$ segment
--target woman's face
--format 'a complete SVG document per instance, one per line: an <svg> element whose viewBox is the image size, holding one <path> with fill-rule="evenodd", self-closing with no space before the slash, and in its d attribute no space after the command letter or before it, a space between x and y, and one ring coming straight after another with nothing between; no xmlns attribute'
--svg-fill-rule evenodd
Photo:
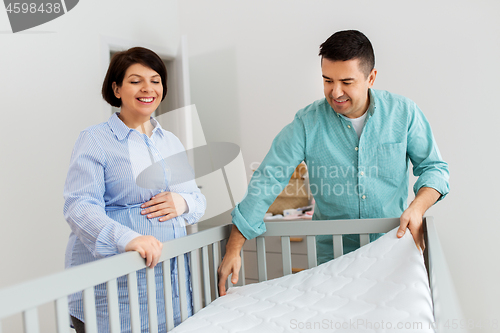
<svg viewBox="0 0 500 333"><path fill-rule="evenodd" d="M152 113L156 110L160 103L163 95L163 88L160 75L152 69L141 64L136 63L130 66L126 71L121 87L114 82L112 87L116 97L121 99L121 112L129 116L149 119Z"/></svg>

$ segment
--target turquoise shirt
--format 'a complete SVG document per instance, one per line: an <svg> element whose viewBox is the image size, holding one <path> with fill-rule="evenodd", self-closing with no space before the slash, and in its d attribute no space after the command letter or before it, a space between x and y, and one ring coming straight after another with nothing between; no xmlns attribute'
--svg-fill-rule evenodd
<svg viewBox="0 0 500 333"><path fill-rule="evenodd" d="M413 167L413 174L418 177L413 189L416 194L421 187L430 187L441 193L440 201L449 191L449 176L448 165L442 159L427 119L415 103L407 98L384 91L369 89L370 102L363 130L359 138L350 122L335 112L325 99L318 100L296 113L294 120L277 135L267 155L252 177L245 197L232 212L233 222L248 240L265 232L264 215L276 197L287 184L296 166L303 161L307 164L311 191L316 201L313 220L324 220L400 217L407 205L410 160ZM332 258L332 238L327 236L317 237L319 264ZM359 247L359 237L346 236L344 240L344 254ZM372 241L378 235L372 235Z"/></svg>

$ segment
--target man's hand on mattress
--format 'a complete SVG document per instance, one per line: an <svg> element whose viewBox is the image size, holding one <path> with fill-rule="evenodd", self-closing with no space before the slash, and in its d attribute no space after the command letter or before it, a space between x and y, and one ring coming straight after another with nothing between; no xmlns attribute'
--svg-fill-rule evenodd
<svg viewBox="0 0 500 333"><path fill-rule="evenodd" d="M441 197L441 193L433 188L427 187L421 187L418 192L415 198L409 206L403 213L400 218L400 227L397 234L398 238L401 238L405 233L407 227L408 227L418 248L422 251L425 249L423 227L423 216L428 209Z"/></svg>
<svg viewBox="0 0 500 333"><path fill-rule="evenodd" d="M423 227L423 215L421 211L417 209L410 206L409 208L404 211L400 218L400 225L399 229L397 233L397 237L400 238L405 234L407 227L411 233L416 245L418 249L422 251L425 249Z"/></svg>
<svg viewBox="0 0 500 333"><path fill-rule="evenodd" d="M131 251L136 251L140 254L142 258L146 259L146 267L154 268L157 264L161 255L163 244L153 236L140 236L135 238L126 245L125 250L126 252Z"/></svg>
<svg viewBox="0 0 500 333"><path fill-rule="evenodd" d="M155 218L161 216L158 221L162 222L184 214L188 209L187 203L181 195L177 193L173 192L162 192L152 197L152 199L144 203L140 208L147 208L143 210L142 209L141 214L145 215L146 213L148 218Z"/></svg>

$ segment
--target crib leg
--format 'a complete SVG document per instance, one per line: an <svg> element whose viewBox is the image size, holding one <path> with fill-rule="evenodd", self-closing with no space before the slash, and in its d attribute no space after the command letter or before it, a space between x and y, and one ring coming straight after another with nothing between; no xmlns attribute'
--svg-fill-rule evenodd
<svg viewBox="0 0 500 333"><path fill-rule="evenodd" d="M129 304L131 325L131 329L132 333L140 333L141 331L140 315L140 311L138 299L137 272L132 272L127 275L128 281Z"/></svg>
<svg viewBox="0 0 500 333"><path fill-rule="evenodd" d="M361 247L370 243L370 235L368 234L360 234L360 245Z"/></svg>
<svg viewBox="0 0 500 333"><path fill-rule="evenodd" d="M158 333L157 305L156 302L156 294L155 275L154 268L146 268L146 273L147 295L148 312L149 326L149 333Z"/></svg>
<svg viewBox="0 0 500 333"><path fill-rule="evenodd" d="M333 249L334 259L335 259L343 255L343 248L342 235L334 235L333 238L333 244L334 248Z"/></svg>
<svg viewBox="0 0 500 333"><path fill-rule="evenodd" d="M312 268L317 266L316 244L316 237L314 236L310 236L310 235L306 237L307 247L308 268Z"/></svg>
<svg viewBox="0 0 500 333"><path fill-rule="evenodd" d="M185 321L188 317L188 306L187 297L187 290L186 281L185 258L183 253L177 257L178 269L179 293L179 297L181 317L181 321Z"/></svg>
<svg viewBox="0 0 500 333"><path fill-rule="evenodd" d="M212 264L213 276L214 284L215 298L219 298L218 281L218 269L220 262L220 242L218 241L212 244L212 252L213 266Z"/></svg>
<svg viewBox="0 0 500 333"><path fill-rule="evenodd" d="M170 264L171 260L169 259L162 263L163 267L163 276L164 292L165 304L166 326L168 332L174 328L173 303L172 300L172 296L171 273Z"/></svg>
<svg viewBox="0 0 500 333"><path fill-rule="evenodd" d="M68 327L70 326L69 319L68 301L67 296L65 296L56 300L55 304L56 312L57 328L57 332L60 333L68 332Z"/></svg>
<svg viewBox="0 0 500 333"><path fill-rule="evenodd" d="M191 262L190 260L191 268L192 285L193 295L193 313L197 313L202 308L201 297L202 293L201 292L201 273L200 266L199 249L191 251Z"/></svg>
<svg viewBox="0 0 500 333"><path fill-rule="evenodd" d="M119 333L120 331L119 305L117 279L112 279L107 282L107 286L108 306L109 319L110 333Z"/></svg>
<svg viewBox="0 0 500 333"><path fill-rule="evenodd" d="M241 261L241 265L239 279L239 285L243 286L246 284L245 279L245 271L244 256L244 252L243 247L240 252Z"/></svg>
<svg viewBox="0 0 500 333"><path fill-rule="evenodd" d="M37 308L33 308L25 311L23 313L24 328L26 333L39 333L38 317Z"/></svg>
<svg viewBox="0 0 500 333"><path fill-rule="evenodd" d="M204 297L205 301L204 302L205 306L208 306L211 302L212 301L211 296L211 284L210 280L209 263L208 246L204 246L202 249L202 257L203 275Z"/></svg>

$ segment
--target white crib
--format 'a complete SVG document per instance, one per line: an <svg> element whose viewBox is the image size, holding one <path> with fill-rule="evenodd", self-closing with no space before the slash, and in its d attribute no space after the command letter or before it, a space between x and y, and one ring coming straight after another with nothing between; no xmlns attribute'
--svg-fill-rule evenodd
<svg viewBox="0 0 500 333"><path fill-rule="evenodd" d="M70 269L56 274L13 286L0 290L0 333L10 333L9 328L1 325L2 319L22 312L25 333L40 333L37 307L48 302L54 302L55 306L57 333L70 332L67 296L83 290L86 333L97 333L97 325L93 287L102 283L107 283L110 329L110 333L120 333L117 285L116 279L127 274L130 299L131 324L133 333L141 333L136 272L146 267L144 261L136 252L129 252ZM213 228L164 243L163 251L160 261L163 265L167 324L167 331L173 330L172 292L171 288L169 259L177 257L179 268L184 266L184 253L190 253L193 299L193 308L195 313L218 297L217 284L217 269L232 227L230 224ZM316 267L315 235L333 235L334 257L342 256L342 234L360 234L361 245L369 243L369 233L384 233L398 226L399 218L386 219L343 220L327 221L291 221L266 223L267 232L257 238L257 265L259 282L267 280L265 245L264 236L281 236L283 275L292 274L290 243L290 236L306 236L308 268ZM434 308L434 314L437 332L467 332L466 328L451 323L459 323L463 318L451 277L446 264L432 217L427 217L423 219L427 247L424 256L428 273ZM151 333L158 333L154 271L147 268L148 307L149 311L149 328ZM185 269L178 269L180 282L179 289L182 321L187 320L188 307L186 298ZM245 270L244 264L239 274L244 285Z"/></svg>

